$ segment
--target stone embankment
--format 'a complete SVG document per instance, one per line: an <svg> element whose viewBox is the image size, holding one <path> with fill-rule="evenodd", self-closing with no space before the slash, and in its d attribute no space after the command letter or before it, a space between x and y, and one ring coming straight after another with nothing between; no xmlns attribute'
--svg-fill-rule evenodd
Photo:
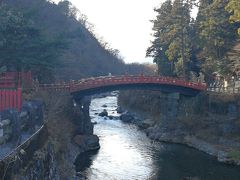
<svg viewBox="0 0 240 180"><path fill-rule="evenodd" d="M240 165L240 102L239 104L240 95L212 94L204 93L192 98L175 94L167 94L158 92L142 91L122 91L119 96L119 105L124 108L127 109L137 115L136 119L143 119L136 121L137 120L132 121L142 128L151 139L160 141L184 144L195 148L217 157L219 161L231 164Z"/></svg>
<svg viewBox="0 0 240 180"><path fill-rule="evenodd" d="M5 146L10 146L13 144L17 145L21 143L23 138L24 139L35 132L39 127L43 125L43 111L44 107L42 101L37 100L34 100L30 101L26 101L23 103L22 110L20 113L13 109L5 110L0 113L0 145L2 150ZM4 157L3 152L0 151L0 160L2 156L3 155Z"/></svg>
<svg viewBox="0 0 240 180"><path fill-rule="evenodd" d="M0 113L1 118L0 121L0 132L1 130L0 139L0 177L3 179L9 175L9 171L17 167L13 167L15 166L23 156L26 153L30 154L38 148L41 143L37 144L35 143L39 141L39 137L45 133L45 127L43 123L43 116L44 106L42 101L36 100L29 101L24 101L21 112L17 112L16 110L12 109L5 110Z"/></svg>

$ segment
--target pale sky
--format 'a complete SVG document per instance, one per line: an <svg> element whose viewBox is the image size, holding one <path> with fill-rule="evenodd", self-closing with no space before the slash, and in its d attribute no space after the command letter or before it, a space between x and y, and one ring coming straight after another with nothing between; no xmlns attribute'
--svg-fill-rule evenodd
<svg viewBox="0 0 240 180"><path fill-rule="evenodd" d="M156 15L154 11L153 12L154 7L158 7L164 0L68 0L79 9L81 13L85 14L88 18L88 21L94 25L95 32L107 42L111 45L112 48L119 50L121 55L126 63L136 62L140 63L147 62L151 63L153 60L145 58L146 50L150 45L151 36L152 30L152 24L149 20L155 19ZM57 3L60 0L53 0Z"/></svg>

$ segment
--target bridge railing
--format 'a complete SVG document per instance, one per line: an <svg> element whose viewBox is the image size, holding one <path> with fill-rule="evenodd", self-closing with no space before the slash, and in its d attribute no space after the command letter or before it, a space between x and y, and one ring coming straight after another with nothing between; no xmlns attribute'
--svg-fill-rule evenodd
<svg viewBox="0 0 240 180"><path fill-rule="evenodd" d="M210 87L206 90L210 92L220 93L235 94L239 94L240 92L240 88L230 87Z"/></svg>
<svg viewBox="0 0 240 180"><path fill-rule="evenodd" d="M78 88L83 89L87 88L96 87L99 85L108 85L121 84L145 83L143 84L150 83L162 84L177 85L191 88L195 88L200 90L204 90L206 89L206 85L202 83L190 82L189 82L179 79L169 77L153 76L131 76L127 75L129 76L117 76L107 77L103 77L92 79L86 79L82 81L78 81L74 86Z"/></svg>

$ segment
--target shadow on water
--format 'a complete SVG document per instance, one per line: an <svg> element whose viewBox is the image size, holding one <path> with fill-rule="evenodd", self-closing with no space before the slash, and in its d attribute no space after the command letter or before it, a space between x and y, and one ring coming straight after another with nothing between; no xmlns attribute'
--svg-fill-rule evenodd
<svg viewBox="0 0 240 180"><path fill-rule="evenodd" d="M94 157L98 152L98 150L96 150L92 151L84 152L78 155L74 163L76 172L80 172L84 171L92 165L94 158Z"/></svg>
<svg viewBox="0 0 240 180"><path fill-rule="evenodd" d="M205 153L184 145L167 143L160 143L165 147L160 151L156 151L155 158L155 163L158 165L159 169L156 174L157 179L166 180L179 180L177 179L183 180L187 179L196 180L240 180L240 167L232 165L228 165L223 163L219 163L216 158Z"/></svg>
<svg viewBox="0 0 240 180"><path fill-rule="evenodd" d="M112 120L108 118L99 117L98 114L105 109L114 116L118 115L115 111L117 104L117 97L107 97L103 98L97 98L92 100L90 110L91 120L98 123L94 126L94 133L99 136L101 147L98 151L94 151L83 153L77 157L75 162L76 172L78 172L87 179L92 180L164 180L240 180L240 167L227 165L218 162L215 158L197 150L183 145L158 142L153 142L146 137L145 133L141 131L135 126L131 124L124 123L118 119Z"/></svg>

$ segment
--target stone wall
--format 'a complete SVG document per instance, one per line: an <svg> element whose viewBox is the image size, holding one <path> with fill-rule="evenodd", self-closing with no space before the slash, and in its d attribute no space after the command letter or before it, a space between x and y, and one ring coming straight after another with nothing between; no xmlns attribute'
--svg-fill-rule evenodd
<svg viewBox="0 0 240 180"><path fill-rule="evenodd" d="M31 101L27 101L23 103L22 111L20 113L13 109L5 110L4 111L0 113L0 145L3 145L9 143L15 144L15 146L21 143L21 138L24 132L26 137L29 133L29 136L35 132L39 127L43 125L43 111L44 107L42 101L37 100L33 100Z"/></svg>

